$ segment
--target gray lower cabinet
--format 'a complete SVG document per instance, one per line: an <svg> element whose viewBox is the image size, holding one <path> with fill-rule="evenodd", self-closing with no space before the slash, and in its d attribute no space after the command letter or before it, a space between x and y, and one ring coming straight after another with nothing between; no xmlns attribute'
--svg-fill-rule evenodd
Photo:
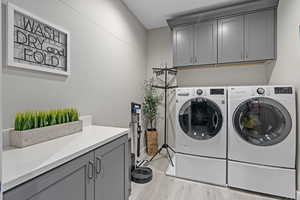
<svg viewBox="0 0 300 200"><path fill-rule="evenodd" d="M193 63L197 65L212 64L216 64L217 62L217 39L218 33L217 24L217 20L212 20L214 21L207 21L199 23L195 25L195 50L194 54L195 58L195 63Z"/></svg>
<svg viewBox="0 0 300 200"><path fill-rule="evenodd" d="M182 26L174 29L173 36L174 45L173 48L174 62L174 66L184 66L193 65L194 61L194 25L190 25L186 26Z"/></svg>
<svg viewBox="0 0 300 200"><path fill-rule="evenodd" d="M127 158L128 160L128 145L122 145L122 141L119 141L110 146L106 146L95 151L96 178L95 179L95 200L124 200L127 195L128 197L128 187L129 189L128 180L128 164Z"/></svg>
<svg viewBox="0 0 300 200"><path fill-rule="evenodd" d="M128 138L124 136L98 149L71 161L55 169L4 193L3 199L6 200L128 200Z"/></svg>
<svg viewBox="0 0 300 200"><path fill-rule="evenodd" d="M228 63L239 62L244 60L244 36L243 21L244 17L242 16L237 16L228 18L218 20L218 63Z"/></svg>
<svg viewBox="0 0 300 200"><path fill-rule="evenodd" d="M93 200L94 183L92 177L93 171L92 162L94 157L93 153L89 153L70 162L49 172L34 179L14 189L4 193L4 200L51 200L55 199L60 200Z"/></svg>
<svg viewBox="0 0 300 200"><path fill-rule="evenodd" d="M245 61L253 61L260 60L275 59L275 36L276 38L275 31L275 9L270 9L272 10L267 10L253 13L245 15Z"/></svg>

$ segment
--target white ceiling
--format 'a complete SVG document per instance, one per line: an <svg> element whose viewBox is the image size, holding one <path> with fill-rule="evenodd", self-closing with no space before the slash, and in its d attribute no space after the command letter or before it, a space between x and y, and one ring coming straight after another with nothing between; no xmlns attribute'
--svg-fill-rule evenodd
<svg viewBox="0 0 300 200"><path fill-rule="evenodd" d="M136 16L147 29L159 28L160 27L167 26L166 19L176 16L188 13L213 7L218 6L239 2L248 1L246 0L123 0L128 7Z"/></svg>

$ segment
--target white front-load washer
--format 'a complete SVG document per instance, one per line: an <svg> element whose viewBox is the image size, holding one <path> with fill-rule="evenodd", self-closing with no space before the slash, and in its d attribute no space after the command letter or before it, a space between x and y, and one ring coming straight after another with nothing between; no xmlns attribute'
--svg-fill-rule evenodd
<svg viewBox="0 0 300 200"><path fill-rule="evenodd" d="M226 161L227 139L227 90L223 87L203 87L201 88L178 88L176 91L176 157L176 176L179 177L204 182L220 185L226 185Z"/></svg>
<svg viewBox="0 0 300 200"><path fill-rule="evenodd" d="M294 87L290 86L249 86L247 87L232 87L228 88L228 175L228 185L234 187L262 193L285 197L294 199L296 194L296 128L296 114L295 91Z"/></svg>

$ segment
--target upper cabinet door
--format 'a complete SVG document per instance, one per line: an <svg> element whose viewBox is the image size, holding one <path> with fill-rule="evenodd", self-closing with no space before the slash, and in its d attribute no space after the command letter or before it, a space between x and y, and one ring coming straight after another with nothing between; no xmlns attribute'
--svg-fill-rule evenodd
<svg viewBox="0 0 300 200"><path fill-rule="evenodd" d="M243 26L244 16L235 16L237 17L232 17L219 20L218 23L218 36L219 40L218 45L218 63L228 63L239 62L244 61L244 30Z"/></svg>
<svg viewBox="0 0 300 200"><path fill-rule="evenodd" d="M190 25L188 26L178 27L174 29L173 41L174 47L174 66L183 66L192 65L194 62L194 25Z"/></svg>
<svg viewBox="0 0 300 200"><path fill-rule="evenodd" d="M214 21L209 21L200 23L195 25L195 61L194 59L195 64L199 65L208 64L216 64L217 62L217 32L217 20L212 20Z"/></svg>
<svg viewBox="0 0 300 200"><path fill-rule="evenodd" d="M250 61L270 59L275 59L275 10L266 10L266 11L262 11L246 15L245 18L245 60Z"/></svg>

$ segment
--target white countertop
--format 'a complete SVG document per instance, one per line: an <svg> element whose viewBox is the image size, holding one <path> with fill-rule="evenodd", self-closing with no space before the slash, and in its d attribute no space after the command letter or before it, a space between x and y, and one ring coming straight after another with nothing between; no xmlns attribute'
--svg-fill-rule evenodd
<svg viewBox="0 0 300 200"><path fill-rule="evenodd" d="M88 152L128 133L128 129L120 128L96 126L83 127L83 131L72 135L59 138L53 140L28 147L19 149L17 148L12 148L4 150L3 155L3 175L2 180L4 192L10 189L44 173Z"/></svg>

